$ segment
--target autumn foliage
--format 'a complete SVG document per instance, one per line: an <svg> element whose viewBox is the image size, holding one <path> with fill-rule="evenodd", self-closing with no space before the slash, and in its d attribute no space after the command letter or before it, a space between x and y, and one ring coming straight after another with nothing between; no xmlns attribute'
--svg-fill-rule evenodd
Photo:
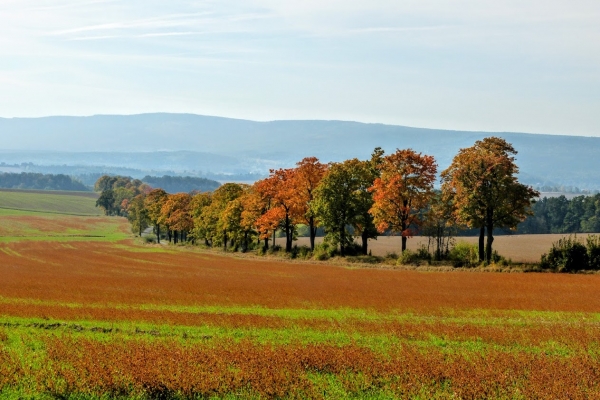
<svg viewBox="0 0 600 400"><path fill-rule="evenodd" d="M453 226L461 225L481 229L481 244L484 230L489 233L486 252L480 244L480 259L490 261L494 228L501 227L513 228L530 213L530 205L537 192L517 181L518 170L514 159L515 149L502 139L491 137L475 143L471 148L462 149L442 175L443 200L453 211L435 210L432 202L437 174L437 164L433 157L407 149L399 149L387 156L381 148L375 148L370 160L355 159L326 164L313 157L304 158L293 168L271 169L269 176L250 185L227 183L211 193L187 194L168 194L163 190L146 188L135 197L124 198L121 206L138 234L147 226L153 226L159 242L161 226L169 241L196 242L244 251L254 248L267 249L274 244L278 231L285 237L285 252L291 252L300 224L304 225L308 231L311 252L315 249L315 238L319 227L324 229L327 241L339 249L342 256L353 246L356 238L362 239L361 253L368 254L368 241L380 234L398 234L402 236L402 252L406 249L407 239L420 232L424 224L440 231L442 224L430 220L444 216L444 225ZM123 179L103 177L96 184L97 188L111 188L102 192L101 198L112 199L128 187ZM120 192L112 188L116 185L125 185ZM438 244L437 257L442 256Z"/></svg>

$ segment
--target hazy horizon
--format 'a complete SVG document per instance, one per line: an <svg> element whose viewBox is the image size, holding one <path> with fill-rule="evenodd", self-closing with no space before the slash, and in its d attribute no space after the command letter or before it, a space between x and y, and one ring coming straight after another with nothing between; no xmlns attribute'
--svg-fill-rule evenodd
<svg viewBox="0 0 600 400"><path fill-rule="evenodd" d="M166 3L131 0L7 0L0 5L0 117L20 117L104 115L163 112L188 113L260 121L287 120L340 120L448 130L497 132L522 132L590 136L600 136L600 10L600 3L587 0L512 0L494 3L471 0L443 1L341 0L290 2L267 0L191 2L176 0Z"/></svg>

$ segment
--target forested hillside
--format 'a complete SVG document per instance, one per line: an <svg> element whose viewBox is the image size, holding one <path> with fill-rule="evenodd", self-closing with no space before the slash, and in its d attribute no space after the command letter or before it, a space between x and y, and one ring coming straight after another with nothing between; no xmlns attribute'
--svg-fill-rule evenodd
<svg viewBox="0 0 600 400"><path fill-rule="evenodd" d="M215 190L220 186L219 182L205 178L193 177L185 176L187 177L172 176L166 175L161 177L145 176L141 180L152 187L161 188L170 193L175 193L184 192L188 193L194 191L203 192L207 192Z"/></svg>
<svg viewBox="0 0 600 400"><path fill-rule="evenodd" d="M78 191L90 191L90 189L82 183L66 175L60 174L55 175L53 174L29 173L22 172L24 173L0 173L0 188L17 189L53 190Z"/></svg>
<svg viewBox="0 0 600 400"><path fill-rule="evenodd" d="M371 150L378 146L391 153L398 148L409 148L434 156L442 170L449 165L453 154L477 140L490 136L489 132L456 131L342 121L277 121L261 122L187 114L169 114L161 113L124 116L109 115L85 117L60 117L0 119L0 131L11 136L11 142L0 145L0 160L10 164L32 162L38 165L91 165L109 167L117 166L144 170L149 175L190 175L210 177L210 173L242 174L251 173L268 174L269 169L276 167L290 167L309 153L325 162L368 157ZM600 178L596 172L600 167L600 137L586 137L550 135L500 132L493 135L511 142L519 151L517 158L520 168L520 179L525 183L536 186L551 185L577 186L582 189L600 189ZM130 172L110 172L130 175Z"/></svg>
<svg viewBox="0 0 600 400"><path fill-rule="evenodd" d="M571 233L596 233L600 232L600 193L593 196L579 196L575 197L570 200L564 196L545 198L538 201L532 205L533 216L531 216L518 226L518 233L525 234Z"/></svg>

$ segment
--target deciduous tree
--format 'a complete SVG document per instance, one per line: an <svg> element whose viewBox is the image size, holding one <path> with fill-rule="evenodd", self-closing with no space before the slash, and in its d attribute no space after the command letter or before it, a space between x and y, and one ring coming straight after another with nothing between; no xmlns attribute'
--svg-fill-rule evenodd
<svg viewBox="0 0 600 400"><path fill-rule="evenodd" d="M538 192L518 182L517 177L518 169L514 157L517 153L513 146L503 139L496 137L489 137L475 143L472 147L461 149L447 169L442 172L442 187L447 196L451 196L454 201L455 214L458 220L470 227L480 229L479 250L480 262L485 258L487 262L491 262L492 253L493 231L496 227L516 228L517 224L531 214L530 207L532 200L539 196ZM485 231L487 231L487 242L484 249L484 239Z"/></svg>
<svg viewBox="0 0 600 400"><path fill-rule="evenodd" d="M275 223L275 218L280 218L278 224L284 232L286 236L286 252L291 252L295 229L297 222L302 214L302 210L300 206L301 202L298 198L299 194L296 190L295 183L295 179L296 171L292 169L280 169L276 170L271 170L270 176L262 181L261 185L256 188L261 191L261 195L270 198L271 202L271 207L261 218L261 225L264 227L272 227Z"/></svg>
<svg viewBox="0 0 600 400"><path fill-rule="evenodd" d="M154 225L157 237L157 242L160 243L160 230L161 210L163 205L167 198L167 194L164 190L160 189L154 189L148 193L144 201L145 207L148 213L148 217L151 223Z"/></svg>
<svg viewBox="0 0 600 400"><path fill-rule="evenodd" d="M436 178L437 166L433 157L416 152L410 149L398 150L393 154L383 157L379 168L381 175L375 181L370 190L373 192L374 205L371 209L378 231L382 233L389 229L402 235L402 252L406 249L407 238L412 236L421 223L418 217L420 212L426 207L433 194L433 184Z"/></svg>
<svg viewBox="0 0 600 400"><path fill-rule="evenodd" d="M315 191L315 198L312 204L313 211L325 227L328 237L340 246L340 254L345 257L347 247L353 243L353 237L347 230L348 225L356 227L360 224L362 212L369 209L365 205L370 196L368 189L372 182L370 173L368 169L368 163L357 159L353 159L342 162L330 164L328 172L323 178Z"/></svg>
<svg viewBox="0 0 600 400"><path fill-rule="evenodd" d="M327 165L322 163L315 157L307 157L297 163L297 167L294 174L295 199L298 203L296 208L302 221L307 224L309 228L310 244L311 250L314 250L316 233L317 233L318 222L310 204L314 201L314 193L319 183L327 171Z"/></svg>

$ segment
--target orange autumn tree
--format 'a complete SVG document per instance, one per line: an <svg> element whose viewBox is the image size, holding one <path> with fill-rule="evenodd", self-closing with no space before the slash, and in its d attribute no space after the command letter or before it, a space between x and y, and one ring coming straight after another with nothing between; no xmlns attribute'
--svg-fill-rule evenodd
<svg viewBox="0 0 600 400"><path fill-rule="evenodd" d="M257 181L253 186L249 187L240 199L242 207L241 218L240 225L244 232L244 248L248 249L248 238L255 230L258 234L259 245L261 240L265 240L264 250L268 249L268 241L271 228L270 226L265 227L259 222L261 218L270 208L270 198L262 195L260 190L258 188L264 183L261 181Z"/></svg>
<svg viewBox="0 0 600 400"><path fill-rule="evenodd" d="M277 226L282 229L286 236L286 244L285 248L286 252L291 252L293 239L296 226L302 212L299 207L298 194L295 185L295 179L296 171L293 169L279 169L270 171L270 176L262 181L260 185L257 187L263 196L270 198L271 202L271 208L261 217L259 222L263 229L268 228L275 230Z"/></svg>
<svg viewBox="0 0 600 400"><path fill-rule="evenodd" d="M160 243L160 230L161 210L164 203L168 195L163 189L155 189L150 191L147 195L144 200L144 205L148 213L148 217L151 223L154 225L157 238L157 242Z"/></svg>
<svg viewBox="0 0 600 400"><path fill-rule="evenodd" d="M178 242L178 235L181 241L185 241L187 235L194 227L193 223L191 206L192 198L188 193L178 193L176 194L168 195L164 203L161 208L161 216L160 221L170 229L171 233L169 237L173 236L173 240L175 244Z"/></svg>
<svg viewBox="0 0 600 400"><path fill-rule="evenodd" d="M307 157L296 164L297 168L295 169L294 178L295 194L294 198L297 202L296 209L301 219L309 227L310 239L310 246L312 252L314 249L318 223L314 211L311 207L311 204L314 200L314 192L327 171L327 164L320 163L316 157Z"/></svg>
<svg viewBox="0 0 600 400"><path fill-rule="evenodd" d="M373 199L374 203L371 210L378 231L382 233L388 229L396 233L402 233L402 253L406 250L407 238L413 236L414 231L421 223L417 214L427 206L433 194L433 184L436 178L437 166L434 157L415 152L411 149L404 150L398 150L394 153L384 157L378 167L380 171L380 177L376 178L373 185L370 189L373 193Z"/></svg>

